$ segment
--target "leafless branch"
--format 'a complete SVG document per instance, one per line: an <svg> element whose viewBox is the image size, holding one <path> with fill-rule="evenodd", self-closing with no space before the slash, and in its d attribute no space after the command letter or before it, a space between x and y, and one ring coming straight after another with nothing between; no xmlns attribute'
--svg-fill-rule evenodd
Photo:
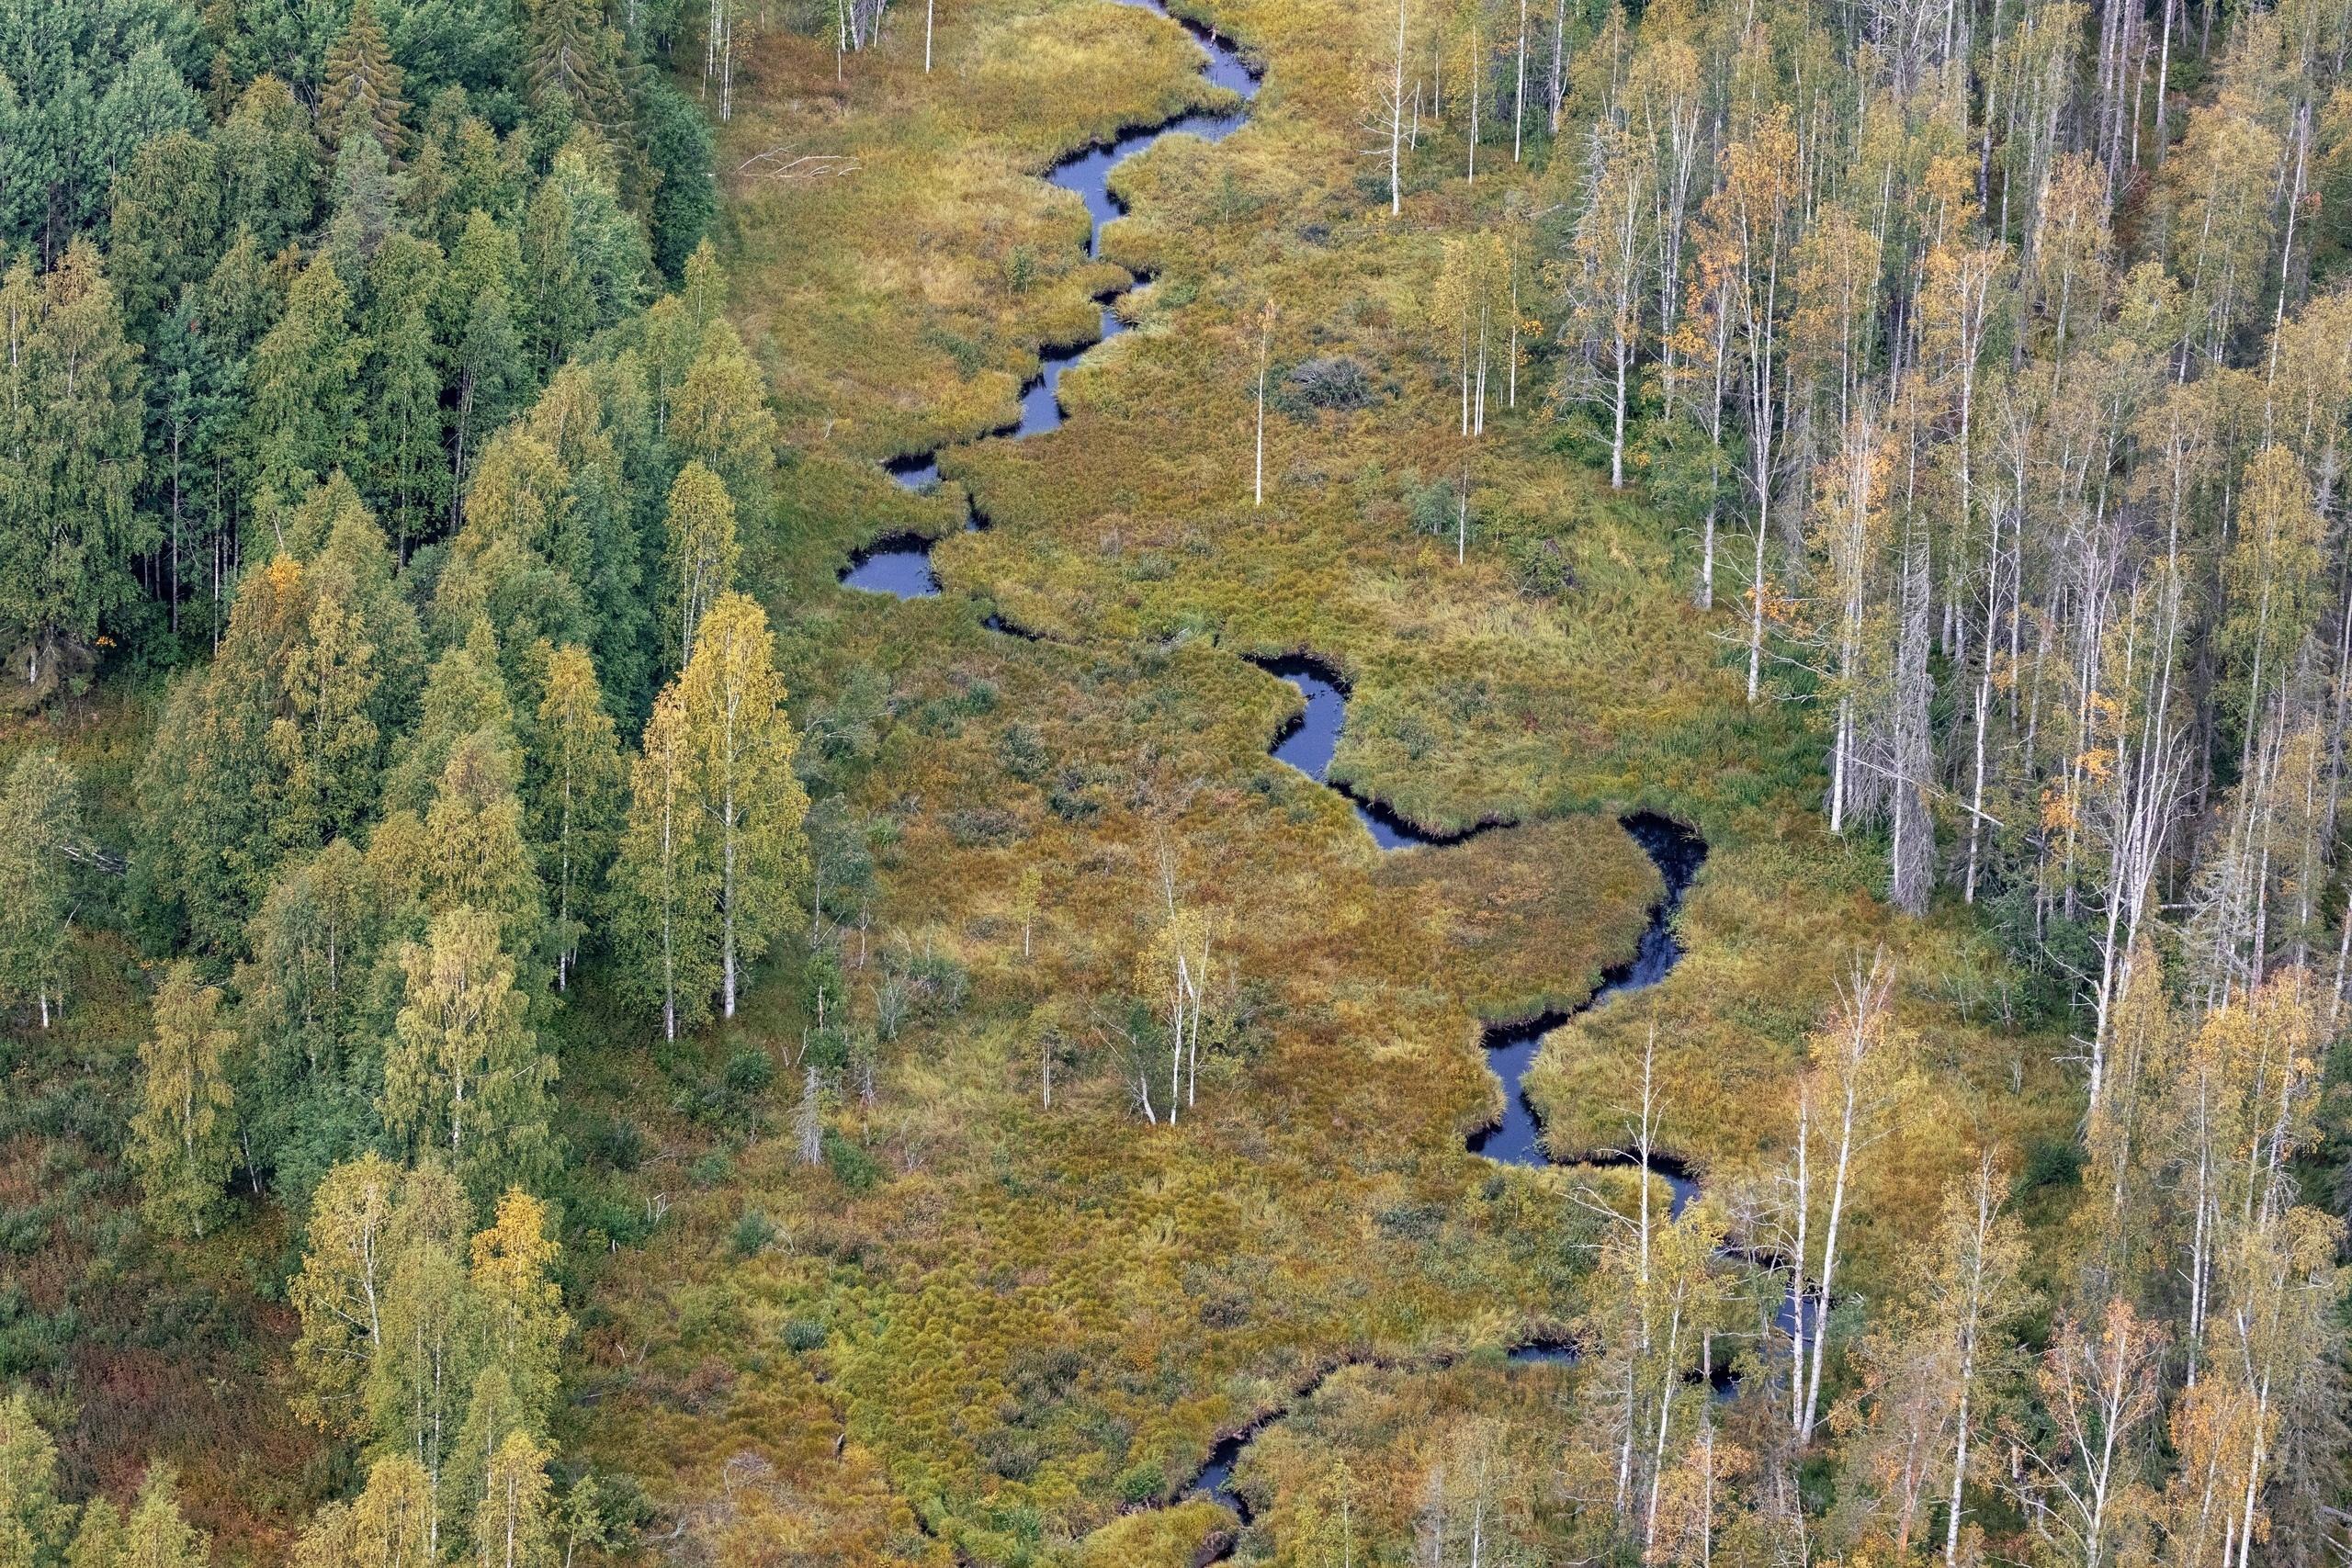
<svg viewBox="0 0 2352 1568"><path fill-rule="evenodd" d="M790 146L778 146L756 153L741 162L734 172L739 176L778 183L806 183L822 179L845 177L859 170L859 163L846 155L798 153Z"/></svg>

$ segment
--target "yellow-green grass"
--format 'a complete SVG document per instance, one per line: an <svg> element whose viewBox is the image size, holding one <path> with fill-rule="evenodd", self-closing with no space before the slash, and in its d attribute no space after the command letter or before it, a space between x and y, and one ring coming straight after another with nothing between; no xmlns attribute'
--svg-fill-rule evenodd
<svg viewBox="0 0 2352 1568"><path fill-rule="evenodd" d="M974 629L967 606L891 605L938 638L860 791L862 805L903 813L876 925L959 959L975 981L971 1006L889 1046L875 1107L842 1106L839 1122L888 1173L865 1194L794 1164L782 1141L751 1146L730 1185L684 1202L645 1255L605 1274L597 1300L616 1316L616 1359L589 1376L598 1401L580 1437L598 1463L676 1465L657 1488L683 1501L707 1494L722 1461L745 1449L765 1454L870 1551L915 1552L896 1500L979 1561L1005 1560L1023 1536L1068 1542L1115 1519L1123 1500L1170 1492L1200 1464L1216 1435L1248 1426L1336 1361L1509 1343L1571 1312L1574 1214L1558 1173L1500 1170L1464 1152L1463 1135L1500 1110L1477 1044L1480 1019L1579 1000L1636 936L1657 874L1611 820L1582 817L1490 833L1462 846L1380 855L1340 798L1263 755L1295 694L1205 643L1159 655L1033 647ZM1108 1057L1138 947L1156 917L1163 833L1185 898L1229 917L1218 948L1238 976L1246 1016L1204 1063L1199 1100L1173 1128L1143 1125ZM1068 824L1004 769L1001 739L1013 723L1032 726L1055 766L1087 761L1100 817ZM925 703L961 681L994 682L996 707L925 735ZM724 1416L682 1410L674 1394L710 1359L734 1369ZM745 1208L769 1216L782 1239L759 1258L714 1269ZM1045 866L1044 914L1026 961L1011 897L1023 863ZM811 645L855 656L875 617L849 613L806 629ZM1052 1111L1038 1105L1037 1050L1047 1027L1070 1042ZM1000 816L978 844L959 815L978 802ZM810 1420L842 1440L840 1452L807 1453ZM820 1327L823 1346L791 1352L793 1324ZM805 1414L780 1429L760 1414L787 1405ZM862 1008L872 972L851 977Z"/></svg>
<svg viewBox="0 0 2352 1568"><path fill-rule="evenodd" d="M1402 220L1366 185L1354 104L1375 7L1268 0L1213 11L1270 69L1249 129L1216 148L1174 137L1118 172L1132 207L1090 265L1076 201L1034 179L1057 153L1200 98L1175 28L1096 0L1001 0L942 12L938 71L921 73L919 19L902 11L836 87L830 50L783 38L754 44L723 164L779 145L858 161L838 182L731 186L726 229L739 311L775 376L795 452L777 536L753 542L803 709L820 712L869 670L890 694L870 752L830 770L859 808L892 824L867 954L891 940L954 955L973 976L972 1002L885 1045L876 1104L832 1113L884 1173L863 1191L759 1140L716 1187L685 1192L643 1254L600 1269L576 1443L594 1462L635 1470L701 1530L730 1456L762 1455L782 1480L753 1509L799 1543L858 1559L1010 1562L1083 1551L1087 1561L1179 1559L1224 1517L1204 1503L1154 1513L1210 1448L1347 1362L1312 1403L1321 1412L1362 1384L1411 1414L1409 1441L1312 1418L1270 1427L1242 1467L1272 1523L1337 1450L1406 1484L1432 1434L1468 1410L1548 1410L1563 1374L1498 1364L1498 1347L1566 1324L1578 1307L1581 1172L1500 1169L1463 1152L1462 1135L1499 1109L1476 1046L1478 1021L1576 1002L1632 944L1658 882L1613 819L1645 807L1690 822L1713 846L1681 919L1690 959L1657 991L1621 998L1554 1035L1530 1083L1559 1149L1620 1143L1642 1036L1658 1028L1668 1146L1727 1191L1786 1144L1800 1045L1853 954L1889 942L1923 1049L1905 1128L1864 1162L1854 1278L1868 1281L1933 1221L1935 1188L1980 1138L2006 1147L2063 1128L2074 1113L2046 1040L2015 1038L1957 1005L2004 979L1960 913L1906 928L1875 901L1883 864L1820 830L1815 720L1796 704L1741 702L1732 616L1690 606L1690 542L1555 452L1534 370L1472 445L1424 316L1442 237L1493 222L1531 176L1491 144L1476 190L1459 181L1460 134L1433 132L1414 162ZM1174 1128L1143 1126L1112 1057L1161 894L1163 845L1185 898L1222 913L1247 1015L1204 1064L1201 1100ZM1434 828L1521 821L1455 846L1380 856L1340 799L1263 756L1295 695L1238 658L1300 650L1329 660L1353 688L1334 775ZM1132 327L1061 382L1069 422L1048 435L951 447L938 495L906 497L870 463L1001 425L1038 345L1091 336L1095 292L1149 273L1119 307ZM1309 355L1355 357L1382 394L1360 412L1269 413L1267 503L1250 503L1257 312L1273 299L1275 378ZM828 586L850 547L900 529L935 536L944 598L903 603ZM1458 566L1452 539L1413 534L1406 490L1467 468L1480 524ZM801 1019L773 1004L741 1037L790 1055ZM1023 960L1015 896L1025 866L1043 875L1034 957ZM1052 1110L1038 1103L1040 1040L1066 1042ZM778 1229L757 1257L732 1256L747 1209ZM990 609L1052 640L1030 644L980 627ZM872 968L852 974L853 1008L870 1016ZM967 491L993 526L958 532ZM1530 554L1566 569L1530 592Z"/></svg>
<svg viewBox="0 0 2352 1568"><path fill-rule="evenodd" d="M762 1561L1179 1562L1231 1519L1204 1502L1159 1510L1211 1448L1347 1364L1248 1450L1241 1475L1271 1531L1340 1452L1382 1484L1379 1528L1395 1540L1434 1439L1467 1412L1505 1415L1538 1443L1574 1374L1499 1363L1499 1348L1575 1316L1590 1235L1569 1193L1591 1173L1496 1168L1462 1147L1499 1102L1477 1045L1479 1021L1576 1003L1632 945L1659 884L1614 818L1644 806L1690 821L1713 846L1681 919L1690 958L1656 991L1619 999L1554 1035L1529 1084L1560 1149L1619 1143L1641 1040L1657 1027L1670 1148L1727 1191L1785 1144L1799 1044L1854 953L1890 943L1922 1051L1905 1126L1862 1166L1852 1280L1871 1282L1933 1221L1935 1188L1981 1138L2009 1148L2072 1124L2051 1041L2010 1035L1962 1004L2005 983L1962 912L1906 928L1875 901L1883 866L1820 830L1817 721L1796 704L1741 702L1732 616L1690 606L1690 541L1554 450L1534 371L1473 447L1424 315L1442 238L1498 220L1506 192L1533 184L1490 143L1476 190L1461 183L1459 130L1431 130L1392 221L1354 118L1379 6L1262 0L1204 10L1270 65L1249 130L1215 148L1175 137L1119 172L1133 208L1090 264L1079 202L1036 178L1060 152L1215 97L1170 23L1102 0L978 0L941 8L936 69L922 73L921 14L903 6L836 82L831 39L747 35L720 159L735 312L775 383L788 465L775 528L747 530L747 570L772 604L804 722L878 671L888 696L870 745L826 772L887 834L871 931L850 935L852 1010L869 1022L882 952L895 942L954 956L972 976L971 1000L884 1043L875 1104L830 1107L835 1138L876 1168L798 1166L787 1129L806 1016L797 946L766 960L742 1020L673 1048L590 985L561 1021L567 1135L628 1115L651 1150L633 1170L590 1169L574 1204L665 1215L642 1244L596 1250L604 1221L571 1214L581 1331L560 1437L568 1461L639 1475L671 1527ZM1143 1125L1113 1058L1161 894L1162 846L1186 900L1217 912L1238 999L1176 1127ZM1296 695L1239 658L1300 649L1329 659L1353 687L1334 775L1434 828L1519 821L1456 846L1380 855L1342 799L1264 756ZM909 496L873 464L1001 426L1041 345L1090 338L1098 294L1141 272L1124 333L1065 378L1063 430L949 450L940 494ZM1270 413L1267 504L1249 501L1258 310L1278 302L1273 373L1317 354L1359 359L1382 395L1361 412ZM935 537L945 597L904 604L831 586L849 548L902 529ZM696 1122L679 1097L749 1048L783 1066L755 1135ZM1451 539L1414 535L1405 490L1468 467L1481 524L1458 566ZM118 817L137 724L74 738ZM108 1008L102 1060L119 1077L138 1032L131 990ZM778 183L757 172L806 153L854 162L850 174ZM1031 957L1014 900L1025 867L1044 880ZM222 1241L216 1261L282 1248L283 1231ZM1039 1049L1062 1041L1053 1108L1039 1104ZM1057 640L1031 644L982 629L989 609ZM1550 592L1523 588L1530 552L1564 569ZM223 1400L271 1387L267 1366L245 1367ZM307 1441L278 1457L323 1486ZM967 489L994 526L961 534Z"/></svg>

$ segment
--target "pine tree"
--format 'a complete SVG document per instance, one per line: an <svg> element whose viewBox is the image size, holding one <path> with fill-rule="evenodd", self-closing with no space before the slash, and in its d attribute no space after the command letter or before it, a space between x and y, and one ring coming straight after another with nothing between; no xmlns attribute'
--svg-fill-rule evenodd
<svg viewBox="0 0 2352 1568"><path fill-rule="evenodd" d="M219 987L201 984L194 964L183 959L171 967L154 1002L153 1029L141 1048L142 1109L133 1116L131 1162L140 1170L144 1192L143 1211L150 1223L171 1235L201 1236L217 1208L236 1152L232 1092L225 1066L236 1037L222 1017L223 994Z"/></svg>
<svg viewBox="0 0 2352 1568"><path fill-rule="evenodd" d="M625 776L613 718L606 710L593 662L584 649L569 645L551 652L526 769L532 830L553 919L558 989L564 988L590 920L601 904L605 874L612 857L621 812L620 794Z"/></svg>

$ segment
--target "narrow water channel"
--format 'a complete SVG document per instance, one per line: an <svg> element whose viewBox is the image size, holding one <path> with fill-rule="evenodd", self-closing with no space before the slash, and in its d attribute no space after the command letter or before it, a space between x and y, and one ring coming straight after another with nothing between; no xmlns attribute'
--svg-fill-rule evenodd
<svg viewBox="0 0 2352 1568"><path fill-rule="evenodd" d="M1550 1163L1532 1105L1525 1097L1523 1080L1545 1036L1575 1017L1623 994L1644 990L1663 981L1683 953L1671 923L1707 853L1706 842L1684 826L1657 813L1642 812L1622 818L1622 825L1658 868L1665 887L1630 959L1608 970L1592 996L1578 1009L1487 1025L1483 1038L1489 1066L1501 1081L1506 1107L1498 1122L1470 1134L1468 1148L1500 1163L1537 1167ZM1652 1155L1651 1169L1667 1180L1672 1191L1671 1213L1678 1216L1698 1189L1680 1164ZM1581 1163L1616 1163L1626 1157L1616 1151L1581 1151Z"/></svg>
<svg viewBox="0 0 2352 1568"><path fill-rule="evenodd" d="M1216 143L1247 123L1247 105L1259 91L1260 79L1233 46L1212 29L1171 13L1161 0L1113 0L1173 19L1193 37L1204 51L1203 74L1212 85L1231 90L1243 100L1243 107L1230 111L1193 110L1155 126L1122 133L1107 143L1090 147L1056 164L1045 175L1048 184L1079 196L1091 219L1086 255L1099 258L1104 227L1125 210L1108 187L1112 171L1170 135L1181 134ZM840 579L843 586L907 598L935 596L941 588L927 561L936 541L905 534L878 541L855 554ZM1041 350L1039 373L1021 389L1017 422L996 434L1018 440L1060 427L1064 417L1057 391L1063 373L1082 357L1093 343L1047 345ZM908 489L926 491L941 479L936 452L900 457L883 465L893 479ZM1098 343L1125 330L1114 306L1125 288L1102 298Z"/></svg>
<svg viewBox="0 0 2352 1568"><path fill-rule="evenodd" d="M1277 735L1271 755L1345 796L1377 845L1385 850L1456 843L1492 825L1447 835L1427 831L1383 804L1329 779L1329 773L1346 720L1347 689L1335 668L1320 660L1302 654L1250 661L1293 686L1306 699L1303 713Z"/></svg>
<svg viewBox="0 0 2352 1568"><path fill-rule="evenodd" d="M1046 181L1079 196L1091 218L1087 255L1099 257L1104 227L1125 210L1108 187L1112 170L1171 134L1188 134L1214 143L1241 129L1261 79L1228 41L1196 22L1172 16L1162 0L1114 0L1175 19L1202 46L1205 78L1238 94L1245 107L1229 112L1195 111L1083 151L1054 165ZM1303 715L1276 737L1271 754L1350 798L1359 819L1384 850L1454 843L1496 823L1450 835L1432 834L1328 777L1345 721L1348 691L1335 668L1309 657L1252 661L1295 687L1306 702ZM1623 825L1657 865L1666 886L1630 960L1611 969L1578 1012L1662 981L1682 954L1671 923L1708 850L1699 835L1663 816L1642 811L1623 819ZM1498 1124L1471 1135L1469 1148L1500 1163L1539 1167L1549 1162L1521 1083L1544 1037L1575 1014L1561 1012L1488 1026L1484 1036L1490 1065L1503 1083L1505 1111ZM928 560L935 541L899 534L856 551L840 579L844 586L906 598L936 596L942 590ZM1205 1497L1230 1509L1245 1527L1253 1517L1250 1503L1233 1485L1234 1471L1250 1442L1320 1388L1336 1366L1250 1425L1221 1438L1181 1495ZM1057 388L1062 375L1092 344L1051 345L1040 353L1040 371L1021 391L1019 419L1001 434L1016 440L1059 427L1063 420ZM913 491L930 490L941 479L938 453L894 458L884 466L894 480ZM1696 1184L1679 1166L1654 1156L1650 1166L1671 1188L1670 1212L1678 1215L1696 1192ZM1578 1352L1566 1341L1543 1340L1511 1349L1511 1362L1570 1363ZM1123 289L1102 298L1098 343L1125 330L1114 307ZM1033 639L1038 635L991 616L990 628ZM1229 1538L1201 1561L1222 1561L1239 1545ZM1586 1159L1616 1157L1589 1151ZM976 513L967 526L984 525Z"/></svg>

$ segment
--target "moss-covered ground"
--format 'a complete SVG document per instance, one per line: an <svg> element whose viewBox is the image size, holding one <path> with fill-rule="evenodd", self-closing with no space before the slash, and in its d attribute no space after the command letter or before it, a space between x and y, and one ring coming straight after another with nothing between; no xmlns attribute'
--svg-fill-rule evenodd
<svg viewBox="0 0 2352 1568"><path fill-rule="evenodd" d="M831 41L768 35L752 48L720 160L731 171L773 147L847 159L850 173L796 184L733 175L726 216L737 309L776 378L795 459L782 523L758 558L826 779L875 829L877 891L845 981L854 1016L871 1018L890 953L951 959L970 983L881 1044L873 1096L832 1107L833 1156L798 1165L781 1088L767 1129L695 1180L671 1168L666 1222L596 1270L575 1441L594 1463L638 1471L689 1531L823 1560L1181 1562L1233 1520L1206 1501L1165 1508L1213 1445L1346 1365L1243 1454L1244 1558L1266 1554L1297 1494L1340 1453L1389 1487L1377 1528L1401 1540L1413 1470L1452 1419L1476 1411L1540 1425L1575 1373L1498 1353L1574 1315L1586 1254L1572 1172L1501 1169L1464 1152L1462 1136L1498 1108L1477 1022L1577 1000L1632 945L1658 882L1614 818L1643 807L1691 823L1713 845L1680 925L1690 956L1661 987L1586 1015L1549 1039L1529 1086L1560 1149L1619 1144L1645 1033L1657 1031L1668 1146L1729 1196L1786 1146L1802 1043L1855 956L1889 945L1919 1051L1901 1126L1864 1164L1852 1279L1867 1291L1979 1141L2016 1147L2072 1123L2052 1043L2006 1025L2007 975L1960 911L1905 927L1878 902L1882 857L1821 830L1816 716L1796 702L1743 703L1727 614L1690 606L1691 541L1577 460L1543 405L1540 356L1471 446L1425 316L1442 238L1496 223L1539 179L1493 145L1467 186L1458 130L1426 136L1397 220L1353 120L1376 8L1281 0L1219 6L1209 18L1268 68L1250 128L1217 146L1173 137L1118 173L1130 208L1091 264L1077 201L1036 178L1058 153L1200 100L1192 48L1166 20L1096 0L984 0L942 11L937 68L922 73L921 16L902 11L837 80ZM1138 961L1173 885L1178 899L1220 914L1230 1004L1180 1122L1145 1125L1121 1070ZM1380 854L1340 798L1264 756L1295 696L1243 658L1309 649L1344 671L1353 696L1333 775L1435 829L1519 822L1453 846ZM901 492L874 463L1001 426L1039 346L1091 336L1097 296L1134 276L1126 332L1067 375L1060 430L950 447L938 492ZM852 547L906 529L935 537L942 597L899 603L831 586ZM794 1060L811 995L786 963L737 1041ZM1367 372L1364 407L1314 408L1285 389L1299 361L1340 355ZM1259 311L1277 303L1265 505L1250 492ZM1414 531L1414 495L1469 470L1469 541ZM645 1086L608 1062L616 1106ZM1024 869L1038 907L1024 957ZM987 630L993 611L1043 641Z"/></svg>
<svg viewBox="0 0 2352 1568"><path fill-rule="evenodd" d="M1490 143L1467 186L1458 126L1428 128L1396 220L1356 114L1381 8L1321 0L1234 0L1204 14L1267 68L1249 129L1216 146L1173 137L1118 174L1132 209L1090 262L1080 203L1038 177L1062 152L1217 98L1170 22L1105 0L970 0L940 7L935 69L922 72L922 12L902 6L838 72L831 38L745 30L719 163L734 310L773 378L787 449L779 518L746 539L746 568L775 613L820 789L847 803L873 857L872 896L836 979L801 944L772 956L735 1024L674 1046L587 985L561 1020L574 1355L564 1463L640 1477L663 1534L755 1562L1183 1562L1237 1521L1216 1503L1175 1500L1218 1438L1316 1392L1242 1454L1243 1559L1265 1557L1336 1454L1366 1481L1368 1529L1401 1541L1429 1447L1472 1412L1544 1431L1577 1374L1500 1354L1576 1317L1590 1236L1577 1171L1495 1168L1462 1141L1499 1109L1479 1022L1577 1003L1633 946L1659 881L1615 818L1648 807L1702 830L1712 852L1680 916L1687 958L1662 986L1580 1017L1550 1038L1528 1085L1559 1149L1620 1143L1643 1038L1657 1030L1668 1147L1730 1197L1786 1145L1801 1043L1855 955L1888 944L1919 1051L1901 1126L1861 1167L1850 1280L1863 1292L1934 1216L1934 1191L1981 1140L2017 1149L2073 1125L2056 1042L2010 1025L2012 979L1964 910L1905 926L1878 902L1883 858L1821 830L1818 716L1798 702L1743 703L1729 613L1690 606L1691 540L1633 491L1613 496L1544 409L1540 354L1470 446L1426 314L1442 242L1545 201L1538 172ZM39 1224L16 1237L4 1306L16 1354L77 1357L68 1459L83 1486L151 1450L188 1468L191 1506L238 1559L269 1554L338 1477L282 1403L284 1218L258 1210L165 1268L141 1247L113 1168L141 1020L136 955L108 932L83 942L77 1008L51 1037L14 1036L0 1179ZM1137 966L1170 895L1218 919L1215 1017L1193 1099L1171 1127L1134 1109L1126 1067L1156 985ZM1435 829L1515 822L1453 846L1381 854L1341 798L1265 755L1297 697L1243 657L1310 649L1347 675L1352 700L1333 776ZM1005 425L1042 345L1091 338L1101 295L1147 274L1118 307L1132 326L1062 382L1068 423L1039 438L950 446L937 492L901 491L876 465ZM878 1040L870 1098L851 1071L827 1102L823 1162L800 1164L792 1111L820 992ZM101 835L116 842L141 725L133 697L40 721L96 784ZM852 548L903 530L936 537L942 597L901 603L834 586ZM1265 505L1249 493L1259 311L1275 301ZM1365 371L1363 407L1314 407L1287 378L1304 359L1343 357ZM1469 540L1415 531L1416 497L1468 471ZM69 1352L65 1308L113 1326Z"/></svg>

